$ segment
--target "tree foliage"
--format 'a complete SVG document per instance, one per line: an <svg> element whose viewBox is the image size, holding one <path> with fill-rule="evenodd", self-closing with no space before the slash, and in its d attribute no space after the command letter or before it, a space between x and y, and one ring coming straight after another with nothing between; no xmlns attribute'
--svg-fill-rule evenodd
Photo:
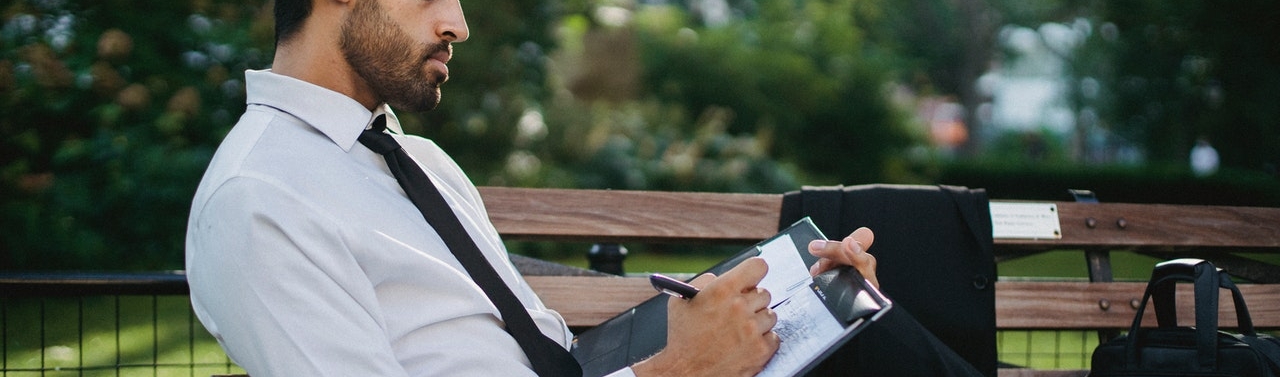
<svg viewBox="0 0 1280 377"><path fill-rule="evenodd" d="M504 0L470 0L466 4L472 39L457 46L452 77L439 110L424 114L401 114L407 130L433 138L453 154L478 184L644 189L778 192L795 187L804 168L832 181L875 180L886 157L903 141L893 109L882 98L885 77L876 61L859 56L866 51L853 20L853 1L841 0L806 4L770 0L715 26L705 25L685 7L596 2L528 2ZM185 221L194 189L216 146L243 110L243 70L269 67L273 44L270 3L242 0L150 1L94 1L30 0L6 5L0 63L0 110L1 228L0 269L181 268ZM811 157L809 143L838 149L856 164ZM639 15L630 23L601 25L601 9ZM691 30L702 35L695 45L681 39ZM698 60L699 64L664 64L663 59ZM618 66L582 75L602 62ZM798 161L799 168L777 157L788 155Z"/></svg>
<svg viewBox="0 0 1280 377"><path fill-rule="evenodd" d="M5 6L0 67L0 177L4 194L0 196L0 227L5 231L0 243L0 268L91 268L95 266L179 269L186 215L194 188L218 141L243 110L243 88L240 70L265 65L270 53L261 46L271 37L263 35L261 4L245 1L98 1L81 3L58 1L21 1Z"/></svg>
<svg viewBox="0 0 1280 377"><path fill-rule="evenodd" d="M767 133L773 141L771 156L794 163L813 180L850 183L880 181L887 175L885 167L911 143L901 115L887 100L888 85L890 52L865 42L864 33L854 16L870 2L839 0L797 2L787 1L759 1L757 16L729 24L688 27L676 22L651 22L640 25L639 34L643 58L645 90L666 103L677 104L689 112L725 111L733 118L725 130L730 133Z"/></svg>
<svg viewBox="0 0 1280 377"><path fill-rule="evenodd" d="M1227 166L1273 171L1280 160L1280 91L1280 23L1280 2L1251 0L1225 5L1182 0L979 2L956 0L721 0L632 2L623 0L465 0L471 40L457 45L441 107L426 114L400 114L406 130L438 141L480 185L708 191L781 192L803 184L922 183L944 175L922 154L923 132L893 93L902 86L924 95L955 98L967 108L971 127L980 97L972 84L996 55L992 41L1002 21L1027 24L1083 18L1098 26L1072 71L1101 81L1100 124L1145 146L1154 161L1182 161L1193 138L1207 135L1219 149ZM214 149L244 109L243 70L269 68L274 42L269 0L16 0L0 7L0 269L180 269L189 201ZM994 138L992 144L1017 156L1025 143ZM1052 147L1046 154L1068 156L1064 148Z"/></svg>
<svg viewBox="0 0 1280 377"><path fill-rule="evenodd" d="M1275 173L1280 158L1280 90L1280 27L1280 2L1260 0L1219 3L1184 0L1164 1L1124 0L1108 2L1102 8L1102 18L1115 24L1113 64L1106 68L1113 70L1115 99L1110 117L1117 129L1145 145L1152 160L1186 162L1187 153L1198 137L1205 137L1218 147L1224 166Z"/></svg>

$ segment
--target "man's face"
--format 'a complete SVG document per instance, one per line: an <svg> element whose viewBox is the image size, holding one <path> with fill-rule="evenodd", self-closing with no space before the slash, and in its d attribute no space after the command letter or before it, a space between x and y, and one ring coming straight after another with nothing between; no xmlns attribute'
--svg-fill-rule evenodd
<svg viewBox="0 0 1280 377"><path fill-rule="evenodd" d="M342 28L341 49L345 58L359 76L365 80L376 96L398 110L420 112L434 109L440 101L440 85L448 79L448 70L445 65L451 56L451 40L465 39L465 34L460 38L456 35L441 37L429 35L429 41L419 41L400 27L380 5L378 0L358 1ZM438 28L427 24L429 34ZM459 19L462 13L458 7Z"/></svg>

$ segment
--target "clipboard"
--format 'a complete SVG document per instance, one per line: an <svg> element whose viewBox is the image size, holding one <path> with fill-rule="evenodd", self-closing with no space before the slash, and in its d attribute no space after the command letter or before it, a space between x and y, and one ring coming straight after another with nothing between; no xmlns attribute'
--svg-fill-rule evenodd
<svg viewBox="0 0 1280 377"><path fill-rule="evenodd" d="M784 346L801 348L782 348L758 376L802 376L809 372L874 321L893 307L892 303L853 268L845 266L821 274L795 288L789 296L777 298L782 301L771 305L779 315L779 322L773 329L783 340ZM646 359L665 347L667 323L667 294L657 295L578 335L570 351L582 366L585 377L603 376ZM720 275L747 259L767 253L774 257L794 252L806 270L819 259L808 253L807 246L812 240L827 239L807 216L766 240L747 248L704 271ZM784 311L790 306L807 308L799 312L817 316L798 320L788 320ZM772 263L769 275L775 274ZM806 345L800 345L799 339L805 340Z"/></svg>

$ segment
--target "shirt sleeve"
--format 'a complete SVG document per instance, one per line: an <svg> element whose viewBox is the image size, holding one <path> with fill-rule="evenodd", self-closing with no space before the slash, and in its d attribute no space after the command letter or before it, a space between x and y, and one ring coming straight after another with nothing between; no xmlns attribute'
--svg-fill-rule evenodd
<svg viewBox="0 0 1280 377"><path fill-rule="evenodd" d="M318 209L307 206L294 195L268 181L236 177L219 188L191 221L187 243L187 266L193 306L206 327L230 353L231 358L255 377L284 376L408 376L395 358L377 310L375 294L344 245L343 232Z"/></svg>

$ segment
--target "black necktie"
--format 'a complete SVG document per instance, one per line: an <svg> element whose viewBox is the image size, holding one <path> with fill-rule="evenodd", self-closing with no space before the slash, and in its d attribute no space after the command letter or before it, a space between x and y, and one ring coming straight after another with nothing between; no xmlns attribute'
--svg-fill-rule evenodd
<svg viewBox="0 0 1280 377"><path fill-rule="evenodd" d="M390 135L383 132L386 127L385 115L379 115L374 121L372 129L363 131L358 140L373 151L383 155L393 175L430 225L437 231L452 253L497 308L506 326L506 331L512 335L530 360L533 369L540 377L575 377L582 376L581 368L575 359L561 344L548 338L537 328L528 312L486 259L431 180Z"/></svg>

